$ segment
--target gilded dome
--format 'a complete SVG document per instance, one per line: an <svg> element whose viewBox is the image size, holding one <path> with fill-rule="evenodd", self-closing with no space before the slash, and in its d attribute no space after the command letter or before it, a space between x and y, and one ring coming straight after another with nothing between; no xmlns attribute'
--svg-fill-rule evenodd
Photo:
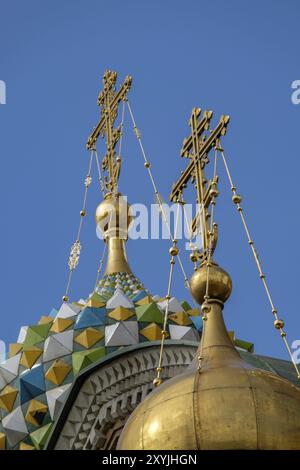
<svg viewBox="0 0 300 470"><path fill-rule="evenodd" d="M172 450L229 449L300 449L300 390L288 381L270 372L256 368L245 362L234 347L225 327L222 312L221 299L217 297L217 292L222 297L224 293L222 287L224 283L221 278L226 274L224 270L215 291L216 298L209 301L209 309L203 335L203 344L199 346L198 354L199 366L166 382L151 393L136 409L128 420L118 443L118 448L123 450L138 449L156 450L161 449ZM198 280L206 273L199 273Z"/></svg>
<svg viewBox="0 0 300 470"><path fill-rule="evenodd" d="M166 382L149 395L135 411L129 419L119 443L119 449L145 449L149 450L168 449L180 450L213 449L300 449L300 391L286 380L267 372L233 360L231 365L225 368L221 362L213 368L203 368L200 373L196 371L190 371Z"/></svg>

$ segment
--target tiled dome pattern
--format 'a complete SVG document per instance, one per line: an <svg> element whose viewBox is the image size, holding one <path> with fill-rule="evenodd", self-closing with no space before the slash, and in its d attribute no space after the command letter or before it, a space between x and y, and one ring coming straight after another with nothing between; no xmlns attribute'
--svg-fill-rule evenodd
<svg viewBox="0 0 300 470"><path fill-rule="evenodd" d="M133 274L123 273L104 276L95 292L86 300L68 304L64 303L57 312L54 308L49 316L42 316L38 324L21 328L17 343L10 345L9 358L0 365L0 449L19 449L24 450L43 449L61 407L75 378L82 370L120 348L146 342L160 340L166 304L166 300L149 294ZM168 338L174 340L186 340L197 341L203 324L198 309L192 309L185 301L181 304L173 297L169 304Z"/></svg>

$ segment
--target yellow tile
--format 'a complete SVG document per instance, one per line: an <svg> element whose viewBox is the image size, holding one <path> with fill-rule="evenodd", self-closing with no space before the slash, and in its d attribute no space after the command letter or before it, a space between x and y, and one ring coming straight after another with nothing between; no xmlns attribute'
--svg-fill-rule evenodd
<svg viewBox="0 0 300 470"><path fill-rule="evenodd" d="M200 316L200 312L198 308L194 308L187 311L187 312L189 316Z"/></svg>
<svg viewBox="0 0 300 470"><path fill-rule="evenodd" d="M35 447L22 442L21 443L19 447L19 450L25 451L30 450L35 450Z"/></svg>
<svg viewBox="0 0 300 470"><path fill-rule="evenodd" d="M11 412L13 408L18 392L18 391L9 385L8 385L1 391L0 396L0 407L6 411Z"/></svg>
<svg viewBox="0 0 300 470"><path fill-rule="evenodd" d="M146 327L139 332L150 341L160 340L162 337L162 333L161 335L162 329L155 323L151 323Z"/></svg>
<svg viewBox="0 0 300 470"><path fill-rule="evenodd" d="M67 375L68 375L72 368L70 365L61 360L56 360L47 371L45 375L46 379L50 381L56 385L61 385Z"/></svg>
<svg viewBox="0 0 300 470"><path fill-rule="evenodd" d="M104 333L91 327L86 329L77 336L74 340L77 343L85 347L85 348L89 348L91 347L101 339L104 337Z"/></svg>
<svg viewBox="0 0 300 470"><path fill-rule="evenodd" d="M64 331L72 325L73 325L74 321L74 320L66 318L57 318L54 322L50 330L52 332L59 333Z"/></svg>
<svg viewBox="0 0 300 470"><path fill-rule="evenodd" d="M121 306L120 306L116 308L108 314L109 317L114 319L118 321L124 321L134 315L134 312L131 311Z"/></svg>
<svg viewBox="0 0 300 470"><path fill-rule="evenodd" d="M86 306L90 307L99 308L105 306L106 304L105 300L96 292L94 292L88 300Z"/></svg>
<svg viewBox="0 0 300 470"><path fill-rule="evenodd" d="M106 305L105 302L95 300L91 299L86 303L86 306L90 307L99 308L104 307Z"/></svg>
<svg viewBox="0 0 300 470"><path fill-rule="evenodd" d="M29 405L25 418L26 421L34 425L39 426L42 424L43 416L47 413L48 409L47 405L43 403L36 400L32 400Z"/></svg>
<svg viewBox="0 0 300 470"><path fill-rule="evenodd" d="M13 357L14 356L19 353L22 349L23 345L22 343L13 343L9 345L9 358Z"/></svg>
<svg viewBox="0 0 300 470"><path fill-rule="evenodd" d="M53 318L49 316L42 316L39 321L38 324L48 324L53 322Z"/></svg>
<svg viewBox="0 0 300 470"><path fill-rule="evenodd" d="M135 305L143 305L148 304L152 302L153 302L153 300L152 296L148 295L144 297L135 303L137 304Z"/></svg>
<svg viewBox="0 0 300 470"><path fill-rule="evenodd" d="M34 346L32 346L25 349L24 350L21 357L20 364L29 369L35 364L37 360L41 355L43 351L41 349Z"/></svg>
<svg viewBox="0 0 300 470"><path fill-rule="evenodd" d="M187 326L191 324L192 324L192 322L186 313L182 311L183 312L179 312L172 314L169 315L169 318L177 324L183 326Z"/></svg>
<svg viewBox="0 0 300 470"><path fill-rule="evenodd" d="M5 450L6 448L6 436L5 434L0 432L0 450Z"/></svg>

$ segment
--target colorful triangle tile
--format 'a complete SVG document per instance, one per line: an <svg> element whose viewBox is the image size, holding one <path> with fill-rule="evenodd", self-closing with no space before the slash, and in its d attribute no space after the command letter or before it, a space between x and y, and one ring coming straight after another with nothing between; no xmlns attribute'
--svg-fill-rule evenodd
<svg viewBox="0 0 300 470"><path fill-rule="evenodd" d="M90 327L93 326L105 325L106 309L104 308L98 308L100 309L89 307L87 307L82 310L78 316L74 330L79 329Z"/></svg>
<svg viewBox="0 0 300 470"><path fill-rule="evenodd" d="M188 315L184 312L182 311L176 313L170 314L168 318L178 325L188 326L192 324L192 322Z"/></svg>
<svg viewBox="0 0 300 470"><path fill-rule="evenodd" d="M105 356L106 352L105 347L101 347L95 349L73 353L72 358L73 369L74 375L76 375L82 370L100 359Z"/></svg>
<svg viewBox="0 0 300 470"><path fill-rule="evenodd" d="M21 353L19 353L14 356L1 363L0 367L0 371L3 375L5 378L5 373L7 372L11 375L15 377L18 375L19 370L19 366L21 358Z"/></svg>
<svg viewBox="0 0 300 470"><path fill-rule="evenodd" d="M186 301L182 301L181 304L182 308L186 311L191 310L191 308L190 304Z"/></svg>
<svg viewBox="0 0 300 470"><path fill-rule="evenodd" d="M43 367L40 363L40 365L34 367L29 371L22 374L20 378L20 392L21 404L25 403L31 400L45 391L45 383Z"/></svg>
<svg viewBox="0 0 300 470"><path fill-rule="evenodd" d="M45 375L45 378L50 381L54 384L57 385L61 385L69 373L72 369L72 367L68 364L61 360L56 360L50 367L47 371Z"/></svg>
<svg viewBox="0 0 300 470"><path fill-rule="evenodd" d="M18 394L18 390L8 385L1 391L0 396L0 407L6 411L11 412L13 408L16 398Z"/></svg>
<svg viewBox="0 0 300 470"><path fill-rule="evenodd" d="M108 317L112 318L118 321L124 321L133 316L136 313L133 311L131 311L121 306L120 306L118 307L117 307L112 311L108 313Z"/></svg>
<svg viewBox="0 0 300 470"><path fill-rule="evenodd" d="M48 405L50 416L53 421L56 417L61 407L64 402L69 389L71 386L71 384L67 384L50 390L46 392L46 394Z"/></svg>
<svg viewBox="0 0 300 470"><path fill-rule="evenodd" d="M48 424L31 433L30 434L31 439L36 449L41 450L42 450L50 434L53 424L54 423L48 423Z"/></svg>
<svg viewBox="0 0 300 470"><path fill-rule="evenodd" d="M38 324L48 324L53 322L53 317L49 316L42 316L39 321Z"/></svg>
<svg viewBox="0 0 300 470"><path fill-rule="evenodd" d="M63 303L56 316L56 318L68 318L76 316L80 311L82 309L78 306L76 306L73 304Z"/></svg>
<svg viewBox="0 0 300 470"><path fill-rule="evenodd" d="M87 301L86 306L90 307L101 308L99 307L104 307L106 303L106 300L100 295L96 292L94 292L90 297L88 300L88 303Z"/></svg>
<svg viewBox="0 0 300 470"><path fill-rule="evenodd" d="M19 448L19 450L24 451L31 450L35 450L35 447L28 444L24 442L21 442Z"/></svg>
<svg viewBox="0 0 300 470"><path fill-rule="evenodd" d="M161 340L162 336L162 330L156 323L152 323L150 324L141 330L140 329L140 334L141 334L150 341L152 341Z"/></svg>
<svg viewBox="0 0 300 470"><path fill-rule="evenodd" d="M55 319L51 327L51 332L59 333L64 331L68 328L73 325L74 321L73 319L69 318L60 318L60 317Z"/></svg>
<svg viewBox="0 0 300 470"><path fill-rule="evenodd" d="M105 346L124 346L136 344L139 342L138 329L138 323L135 321L128 321L124 322L119 322L112 325L105 326Z"/></svg>
<svg viewBox="0 0 300 470"><path fill-rule="evenodd" d="M24 341L24 345L27 346L32 346L42 341L46 338L51 327L51 323L47 323L45 324L44 324L29 326L27 330L26 337Z"/></svg>
<svg viewBox="0 0 300 470"><path fill-rule="evenodd" d="M192 308L194 309L189 309L187 312L189 316L201 316L200 313L199 309L197 308Z"/></svg>
<svg viewBox="0 0 300 470"><path fill-rule="evenodd" d="M176 313L182 311L182 307L178 300L174 297L172 297L168 303L167 299L162 301L163 302L159 302L158 305L161 309L165 311L167 307L167 303L168 305L168 312L171 313Z"/></svg>
<svg viewBox="0 0 300 470"><path fill-rule="evenodd" d="M132 302L122 291L116 290L111 298L107 301L106 306L107 309L113 309L120 306L127 308L133 308L134 306Z"/></svg>
<svg viewBox="0 0 300 470"><path fill-rule="evenodd" d="M21 343L11 343L9 346L9 356L10 358L16 355L22 350L23 346L23 344Z"/></svg>
<svg viewBox="0 0 300 470"><path fill-rule="evenodd" d="M45 341L43 357L43 361L45 362L56 359L60 357L66 356L72 352L73 351L66 347L58 341L56 339L54 334L53 336L51 336Z"/></svg>
<svg viewBox="0 0 300 470"><path fill-rule="evenodd" d="M27 422L36 426L41 426L48 411L48 406L43 403L37 400L32 400L29 405L25 416L25 419Z"/></svg>
<svg viewBox="0 0 300 470"><path fill-rule="evenodd" d="M6 448L6 435L4 433L0 432L0 450L5 450Z"/></svg>
<svg viewBox="0 0 300 470"><path fill-rule="evenodd" d="M96 329L92 328L89 327L80 333L74 340L77 343L85 347L86 348L90 348L104 337L104 332Z"/></svg>
<svg viewBox="0 0 300 470"><path fill-rule="evenodd" d="M146 322L153 323L151 322L159 323L163 323L164 321L164 316L163 314L155 302L151 302L151 303L136 307L136 313L138 321Z"/></svg>
<svg viewBox="0 0 300 470"><path fill-rule="evenodd" d="M20 406L13 410L10 414L3 418L2 422L3 428L6 434L8 442L11 447L15 447L18 443L28 435L28 431L23 414L21 406Z"/></svg>
<svg viewBox="0 0 300 470"><path fill-rule="evenodd" d="M20 362L20 364L29 369L35 364L38 359L42 354L43 350L34 346L30 346L24 348Z"/></svg>

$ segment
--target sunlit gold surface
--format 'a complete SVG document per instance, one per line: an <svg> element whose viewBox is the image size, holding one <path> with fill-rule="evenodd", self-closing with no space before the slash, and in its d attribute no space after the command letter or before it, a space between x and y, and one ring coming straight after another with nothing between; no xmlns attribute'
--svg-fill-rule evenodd
<svg viewBox="0 0 300 470"><path fill-rule="evenodd" d="M201 305L204 301L204 297L206 293L207 275L207 271L209 268L209 276L208 294L211 299L217 299L224 302L228 299L231 293L232 289L232 282L230 277L228 273L219 266L213 263L208 267L205 265L195 271L192 276L190 280L190 290L192 295L197 302Z"/></svg>
<svg viewBox="0 0 300 470"><path fill-rule="evenodd" d="M97 140L100 135L106 138L107 151L102 161L102 170L107 172L107 176L103 179L106 191L117 193L118 183L121 167L121 156L116 154L116 146L122 134L122 125L117 128L113 127L118 114L118 109L120 101L125 101L132 82L132 77L127 76L118 92L116 88L117 73L110 70L106 70L103 77L103 88L98 97L98 104L101 110L101 118L88 139L87 146L88 150L95 150Z"/></svg>
<svg viewBox="0 0 300 470"><path fill-rule="evenodd" d="M108 246L108 253L107 264L105 274L111 274L117 272L131 272L127 259L125 247L125 242L128 237L128 229L133 219L130 210L130 206L120 193L115 196L109 193L108 193L96 209L96 222L97 226L104 234L104 238Z"/></svg>
<svg viewBox="0 0 300 470"><path fill-rule="evenodd" d="M268 372L253 368L242 359L234 348L225 327L220 304L212 303L206 324L206 330L202 353L204 361L200 372L194 369L161 385L145 399L130 417L123 431L118 445L118 449L275 449L300 449L300 390L287 381Z"/></svg>
<svg viewBox="0 0 300 470"><path fill-rule="evenodd" d="M104 239L112 235L126 240L128 236L128 229L133 219L130 211L130 207L124 197L119 193L115 196L109 192L98 206L96 210L96 224L99 229L104 232Z"/></svg>
<svg viewBox="0 0 300 470"><path fill-rule="evenodd" d="M136 409L128 420L119 439L118 448L122 450L189 450L204 449L209 450L300 449L300 390L286 380L272 373L251 366L242 359L229 336L224 323L222 312L223 304L231 294L232 284L230 276L212 260L212 255L216 245L217 233L214 234L213 210L217 193L217 176L209 189L204 173L204 168L208 161L208 153L211 148L219 149L219 137L225 133L229 117L222 117L218 126L205 139L201 138L202 131L208 128L212 113L206 112L200 121L200 109L193 109L190 121L192 133L184 142L181 155L192 160L172 189L170 200L177 203L190 178L197 186L197 202L203 205L202 241L201 266L197 268L190 280L190 291L195 300L201 305L204 321L202 336L195 360L187 372L162 384L154 381L156 388ZM210 204L212 208L212 213L207 212ZM281 328L281 324L277 322L275 327ZM238 205L241 199L235 198ZM249 239L250 247L254 243ZM265 280L262 272L260 277ZM208 191L209 198L205 198Z"/></svg>
<svg viewBox="0 0 300 470"><path fill-rule="evenodd" d="M202 243L201 254L203 259L208 258L208 252L213 253L216 247L218 235L217 226L214 227L213 242L209 238L210 222L209 224L209 208L210 204L214 204L215 199L219 193L217 188L218 178L215 174L213 180L207 181L204 170L206 165L209 161L208 154L212 149L217 147L221 136L225 135L230 117L223 115L215 129L211 130L209 135L205 135L205 131L209 130L213 112L205 110L201 117L201 108L193 108L189 122L191 129L191 133L189 137L185 138L183 144L180 155L191 160L186 169L182 172L178 181L173 185L170 197L171 202L176 202L180 199L188 181L196 182L195 186L197 190L197 202L200 206L200 208L191 224L191 231L194 235L200 232L202 233Z"/></svg>
<svg viewBox="0 0 300 470"><path fill-rule="evenodd" d="M131 271L130 267L128 263L126 253L124 240L121 240L117 238L109 238L107 244L108 242L108 256L105 274L110 274L118 272L126 272L130 273Z"/></svg>
<svg viewBox="0 0 300 470"><path fill-rule="evenodd" d="M130 417L121 435L118 445L118 449L146 449L150 450L165 449L169 450L192 449L300 449L300 390L288 381L268 372L253 367L245 362L234 347L225 326L222 311L223 302L230 296L232 286L229 275L214 263L210 268L209 284L211 290L208 301L209 305L202 342L196 355L201 358L201 366L199 370L196 365L187 372L161 385L141 403ZM207 279L207 265L195 272L191 280L191 292L198 301L203 301Z"/></svg>

